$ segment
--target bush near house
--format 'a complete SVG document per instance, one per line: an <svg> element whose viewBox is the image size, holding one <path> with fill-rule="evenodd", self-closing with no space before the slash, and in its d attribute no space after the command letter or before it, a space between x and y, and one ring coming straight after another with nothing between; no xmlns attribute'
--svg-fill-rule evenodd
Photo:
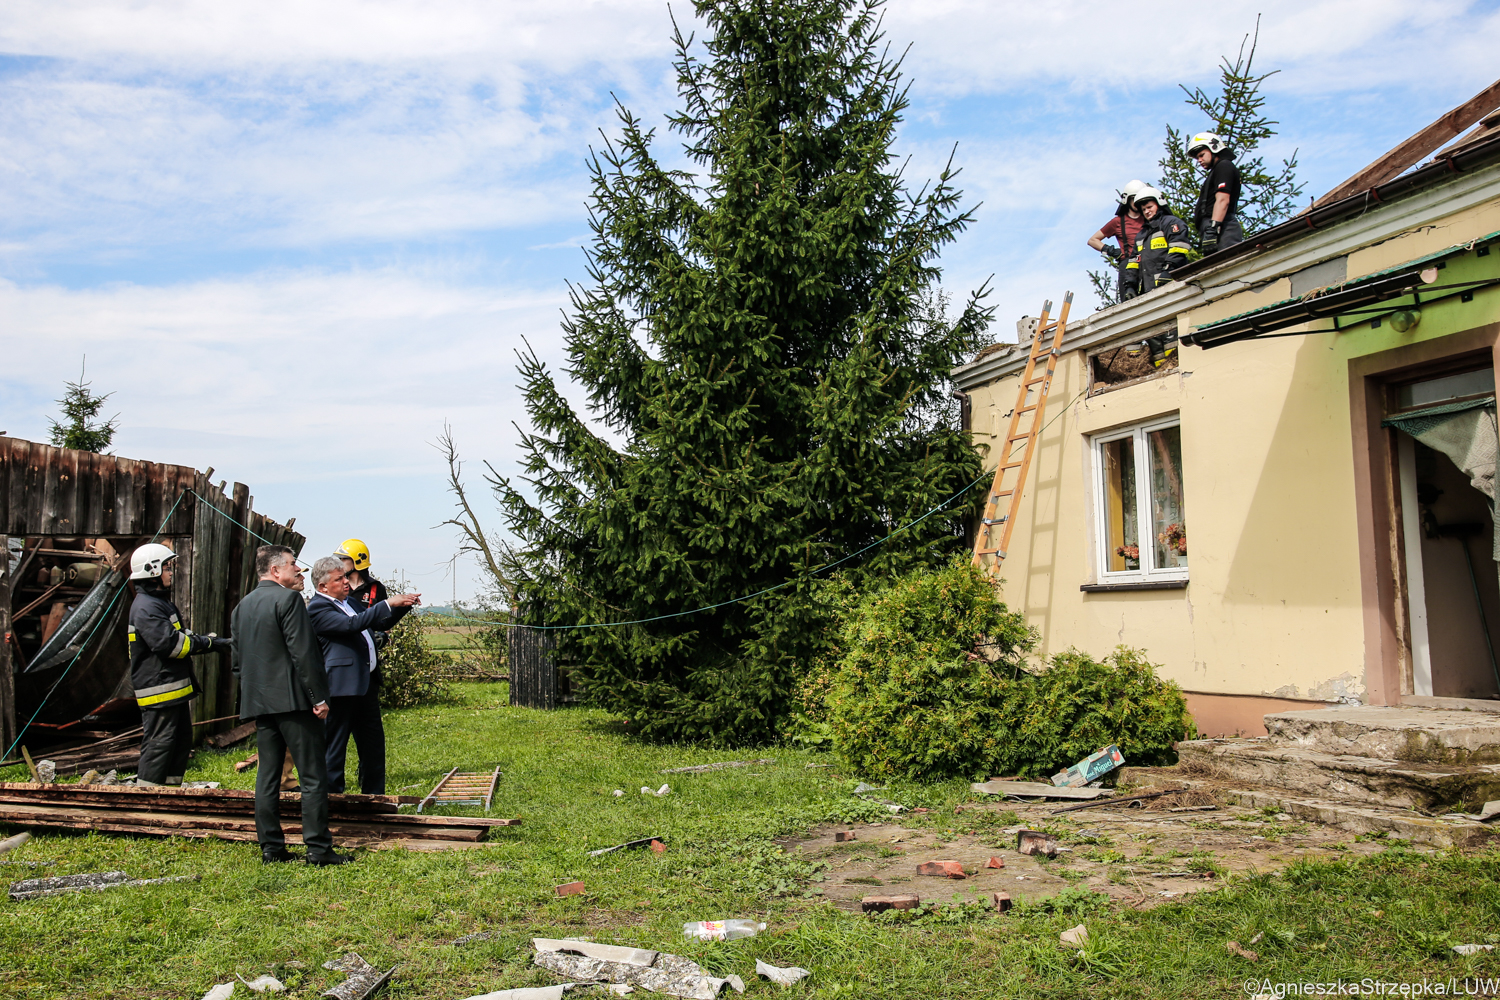
<svg viewBox="0 0 1500 1000"><path fill-rule="evenodd" d="M821 705L826 710L827 734L837 755L863 776L931 781L994 774L1047 775L1115 742L1132 764L1157 764L1172 760L1172 743L1192 733L1192 723L1179 687L1158 677L1143 652L1122 647L1101 661L1073 649L1053 657L1046 668L1033 674L1022 663L1038 638L1021 617L997 601L993 584L965 561L934 573L915 572L855 602L845 619L836 669L815 676L805 684L799 737L814 744L819 729L811 717Z"/></svg>

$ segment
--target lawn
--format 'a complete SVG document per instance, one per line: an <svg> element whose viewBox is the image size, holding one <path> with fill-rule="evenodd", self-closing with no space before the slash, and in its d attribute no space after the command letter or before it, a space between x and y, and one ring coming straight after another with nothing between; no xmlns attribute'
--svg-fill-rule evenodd
<svg viewBox="0 0 1500 1000"><path fill-rule="evenodd" d="M116 869L137 877L200 875L199 881L0 903L5 960L0 970L0 996L11 998L197 997L237 973L248 980L272 970L299 996L311 997L343 979L320 964L352 949L379 966L401 965L385 996L455 1000L498 989L554 983L555 977L530 965L529 938L579 936L688 954L715 974L739 973L751 994L838 997L1246 997L1246 981L1452 981L1500 972L1493 954L1459 957L1450 944L1500 942L1500 853L1423 853L1397 846L1360 859L1297 863L1280 874L1230 878L1220 890L1146 910L1131 909L1080 889L1000 915L972 906L935 911L910 922L875 920L837 908L819 894L824 861L782 852L773 839L828 822L890 818L851 794L854 780L825 756L781 747L734 751L641 745L594 710L532 711L507 707L504 685L458 685L453 703L388 713L391 789L424 790L451 767L505 769L493 815L522 817L523 826L493 831L488 847L447 853L361 852L357 864L334 870L261 865L251 844L45 833L0 864L9 879ZM932 811L904 822L949 836L968 831L1006 845L991 813L952 809L973 797L963 782L934 786L896 786L883 794ZM687 943L682 921L753 915L770 926L756 938L721 944ZM249 788L254 774L235 775L231 763L248 752L244 746L195 756L189 777ZM813 977L789 989L755 979L754 960L810 968ZM664 768L746 757L775 757L775 764L700 774L661 775ZM662 837L669 849L587 857L587 850L645 836ZM1058 945L1058 932L1081 922L1088 927L1090 944L1082 953ZM553 887L576 878L587 883L586 895L558 898ZM1231 939L1259 953L1255 962L1225 950ZM951 887L925 879L924 894L945 899ZM666 781L673 791L662 799L639 793ZM454 939L483 930L492 937L457 947ZM40 870L18 862L56 861Z"/></svg>

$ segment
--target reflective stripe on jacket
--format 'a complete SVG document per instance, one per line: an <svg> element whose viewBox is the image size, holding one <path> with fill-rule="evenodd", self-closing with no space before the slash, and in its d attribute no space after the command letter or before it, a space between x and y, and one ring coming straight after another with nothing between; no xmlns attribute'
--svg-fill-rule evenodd
<svg viewBox="0 0 1500 1000"><path fill-rule="evenodd" d="M1159 208L1156 216L1143 227L1137 237L1138 263L1144 293L1169 281L1173 270L1186 264L1192 249L1190 230L1182 220Z"/></svg>
<svg viewBox="0 0 1500 1000"><path fill-rule="evenodd" d="M158 708L192 698L196 693L188 657L212 651L212 640L197 635L183 627L178 610L161 588L140 586L130 609L128 639L132 684L138 705L142 708Z"/></svg>

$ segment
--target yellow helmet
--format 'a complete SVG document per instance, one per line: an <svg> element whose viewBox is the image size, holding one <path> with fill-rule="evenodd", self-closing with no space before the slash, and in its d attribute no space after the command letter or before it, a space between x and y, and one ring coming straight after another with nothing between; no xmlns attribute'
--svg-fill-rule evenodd
<svg viewBox="0 0 1500 1000"><path fill-rule="evenodd" d="M349 558L353 561L355 570L362 571L368 569L371 563L368 547L363 541L357 538L351 538L345 540L334 554Z"/></svg>

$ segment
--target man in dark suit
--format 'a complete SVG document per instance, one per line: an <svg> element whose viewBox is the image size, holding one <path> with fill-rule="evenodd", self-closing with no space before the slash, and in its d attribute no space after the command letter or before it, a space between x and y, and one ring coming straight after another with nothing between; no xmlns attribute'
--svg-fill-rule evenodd
<svg viewBox="0 0 1500 1000"><path fill-rule="evenodd" d="M280 817L280 764L289 750L295 763L301 786L302 837L307 849L306 863L322 866L343 864L353 859L335 853L329 828L323 719L329 714L329 690L317 640L301 594L303 579L292 549L285 546L263 545L256 552L256 568L261 582L234 609L231 620L237 639L232 668L240 682L240 718L256 720L259 759L255 804L257 836L265 863L297 860L286 848Z"/></svg>
<svg viewBox="0 0 1500 1000"><path fill-rule="evenodd" d="M364 794L385 794L385 740L380 709L376 646L371 630L388 631L420 600L418 594L405 594L387 598L360 612L348 604L351 585L345 570L346 559L336 555L317 559L311 570L316 593L307 609L321 647L331 700L326 726L326 763L330 789L337 793L345 790L345 769L348 741L352 735L359 753L360 788Z"/></svg>

